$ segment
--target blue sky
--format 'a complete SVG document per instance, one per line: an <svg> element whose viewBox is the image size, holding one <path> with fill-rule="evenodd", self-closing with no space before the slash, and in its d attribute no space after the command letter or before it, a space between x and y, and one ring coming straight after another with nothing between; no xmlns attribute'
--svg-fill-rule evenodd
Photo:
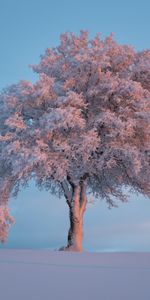
<svg viewBox="0 0 150 300"><path fill-rule="evenodd" d="M79 33L80 29L84 29L89 30L91 38L99 31L104 37L112 32L115 32L115 38L119 43L133 45L138 51L145 49L150 48L150 36L149 32L150 24L150 1L146 0L140 1L115 1L101 1L95 0L91 1L79 0L74 1L64 0L57 0L53 1L49 0L0 0L0 35L1 39L0 56L0 89L10 84L15 83L22 79L36 81L36 76L29 67L29 64L38 63L40 55L48 47L53 47L59 43L59 36L62 32L69 31ZM89 250L94 251L150 251L150 221L149 217L150 205L150 201L143 198L132 195L129 204L121 204L118 209L108 210L105 204L99 201L94 205L89 204L87 210L85 218L85 230L84 247ZM46 192L38 192L32 182L30 188L20 193L17 200L11 200L11 209L13 214L16 218L16 224L12 229L9 236L9 240L5 247L48 248L54 249L65 244L68 225L68 210L66 205L64 199L58 199Z"/></svg>

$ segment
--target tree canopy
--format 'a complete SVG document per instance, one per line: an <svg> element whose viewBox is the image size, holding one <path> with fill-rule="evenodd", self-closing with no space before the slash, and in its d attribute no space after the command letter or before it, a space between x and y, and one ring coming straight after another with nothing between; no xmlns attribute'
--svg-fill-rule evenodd
<svg viewBox="0 0 150 300"><path fill-rule="evenodd" d="M1 241L5 238L9 224L12 220L8 214L7 203L11 194L17 195L20 187L24 185L33 177L37 185L60 195L64 194L68 204L71 204L74 187L81 185L95 196L106 200L110 207L115 205L115 198L125 201L127 200L125 189L150 196L150 64L150 50L137 52L130 46L117 44L112 35L102 40L99 34L90 40L86 31L81 31L79 37L72 33L65 33L60 36L60 46L53 48L48 48L42 56L39 64L32 66L34 72L39 73L39 79L35 83L23 81L5 88L0 95L0 175L0 235Z"/></svg>

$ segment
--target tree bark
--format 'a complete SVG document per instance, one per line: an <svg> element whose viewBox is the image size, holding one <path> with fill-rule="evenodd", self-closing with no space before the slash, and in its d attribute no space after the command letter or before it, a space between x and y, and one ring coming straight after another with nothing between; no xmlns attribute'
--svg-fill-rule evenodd
<svg viewBox="0 0 150 300"><path fill-rule="evenodd" d="M83 248L82 246L83 236L83 217L86 207L87 201L86 190L86 186L85 182L82 182L78 185L73 187L72 197L70 199L66 197L67 203L69 207L70 227L68 234L68 242L66 247L62 248L61 249L61 250L72 251L82 252Z"/></svg>

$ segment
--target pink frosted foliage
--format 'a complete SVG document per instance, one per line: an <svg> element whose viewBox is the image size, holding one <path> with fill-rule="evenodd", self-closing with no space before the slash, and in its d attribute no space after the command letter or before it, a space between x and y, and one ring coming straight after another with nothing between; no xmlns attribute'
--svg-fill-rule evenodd
<svg viewBox="0 0 150 300"><path fill-rule="evenodd" d="M9 210L7 206L1 205L0 208L0 240L1 242L5 242L6 240L6 236L7 238L8 231L11 225L12 223L13 225L14 221L13 217L9 214Z"/></svg>
<svg viewBox="0 0 150 300"><path fill-rule="evenodd" d="M126 201L126 196L122 191L126 187L133 191L149 196L150 160L150 50L142 51L137 53L132 47L125 45L120 45L113 39L112 35L103 40L98 33L94 39L89 40L87 32L81 31L79 37L72 33L61 34L59 47L47 49L41 59L39 64L32 66L33 70L39 74L39 80L34 84L26 81L22 81L3 90L0 95L0 111L1 115L0 124L0 171L1 175L0 184L0 203L6 205L10 194L17 194L21 185L25 184L33 177L39 186L61 195L64 191L61 187L65 185L70 192L72 185L76 185L86 180L87 191L93 193L95 197L99 197L106 200L109 206L115 205L114 198ZM6 229L7 223L1 221ZM3 232L1 228L1 236Z"/></svg>

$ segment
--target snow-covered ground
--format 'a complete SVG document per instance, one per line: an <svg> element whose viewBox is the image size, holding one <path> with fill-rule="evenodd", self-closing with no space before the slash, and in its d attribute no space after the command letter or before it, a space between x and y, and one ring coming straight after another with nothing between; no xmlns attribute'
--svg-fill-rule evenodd
<svg viewBox="0 0 150 300"><path fill-rule="evenodd" d="M150 253L81 253L83 254L75 253L61 252L45 250L12 250L0 249L0 300L46 300L101 300L150 300Z"/></svg>

